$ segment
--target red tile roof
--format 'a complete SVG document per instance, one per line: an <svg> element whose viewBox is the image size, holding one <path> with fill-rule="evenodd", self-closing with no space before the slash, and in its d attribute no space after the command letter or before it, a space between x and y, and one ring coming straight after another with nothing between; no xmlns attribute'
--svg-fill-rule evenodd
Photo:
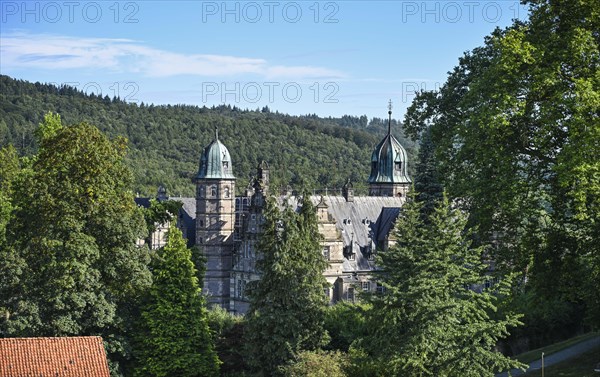
<svg viewBox="0 0 600 377"><path fill-rule="evenodd" d="M0 339L0 377L110 377L106 356L101 336L87 336L84 337L21 338L10 338Z"/></svg>

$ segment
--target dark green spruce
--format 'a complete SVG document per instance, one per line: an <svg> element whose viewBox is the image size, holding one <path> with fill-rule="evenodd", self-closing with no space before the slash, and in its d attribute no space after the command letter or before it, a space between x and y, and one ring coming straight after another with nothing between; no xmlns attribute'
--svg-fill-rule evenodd
<svg viewBox="0 0 600 377"><path fill-rule="evenodd" d="M267 201L261 235L258 248L261 256L256 265L262 274L262 278L250 286L249 293L251 305L247 317L246 346L249 363L253 366L264 376L279 375L279 367L294 360L302 350L314 350L323 345L325 337L324 322L326 303L323 289L327 284L322 274L327 265L322 255L319 243L320 237L317 227L316 211L309 199L304 200L299 214L288 207L280 211L273 199Z"/></svg>
<svg viewBox="0 0 600 377"><path fill-rule="evenodd" d="M497 314L497 306L507 290L507 282L502 282L489 289L479 290L486 279L487 266L482 261L482 247L474 248L465 233L466 217L461 211L450 208L448 201L444 198L436 206L428 224L424 222L420 214L422 204L410 199L405 205L395 227L396 244L386 251L379 254L379 264L382 269L380 280L386 292L369 297L374 309L368 313L368 321L373 329L357 346L365 353L374 375L419 376L493 376L497 372L521 365L495 350L498 341L507 336L510 328L520 324L516 314L501 315Z"/></svg>

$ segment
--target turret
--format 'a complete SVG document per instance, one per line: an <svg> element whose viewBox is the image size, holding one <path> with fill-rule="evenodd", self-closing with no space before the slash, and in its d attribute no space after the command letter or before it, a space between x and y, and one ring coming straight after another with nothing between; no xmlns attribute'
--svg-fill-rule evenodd
<svg viewBox="0 0 600 377"><path fill-rule="evenodd" d="M220 142L217 128L215 134L215 139L204 149L200 159L199 170L195 179L196 187L196 243L203 251L206 257L206 270L204 284L204 292L208 294L210 303L225 306L228 301L229 289L229 269L231 265L235 216L235 177L233 173L231 158L228 149Z"/></svg>
<svg viewBox="0 0 600 377"><path fill-rule="evenodd" d="M392 107L390 101L388 109L389 120L388 123L388 131L386 135L373 151L371 161L371 173L369 179L369 196L406 196L412 182L407 171L407 155L406 151L395 137L391 134L391 121Z"/></svg>

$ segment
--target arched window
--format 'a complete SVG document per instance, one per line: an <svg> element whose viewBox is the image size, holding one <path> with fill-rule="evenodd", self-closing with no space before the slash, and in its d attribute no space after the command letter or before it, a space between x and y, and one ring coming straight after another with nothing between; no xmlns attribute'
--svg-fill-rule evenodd
<svg viewBox="0 0 600 377"><path fill-rule="evenodd" d="M216 197L217 195L217 186L213 185L212 187L211 185L211 195L212 197Z"/></svg>
<svg viewBox="0 0 600 377"><path fill-rule="evenodd" d="M224 189L224 196L225 198L229 198L230 196L230 190L228 186L225 186Z"/></svg>

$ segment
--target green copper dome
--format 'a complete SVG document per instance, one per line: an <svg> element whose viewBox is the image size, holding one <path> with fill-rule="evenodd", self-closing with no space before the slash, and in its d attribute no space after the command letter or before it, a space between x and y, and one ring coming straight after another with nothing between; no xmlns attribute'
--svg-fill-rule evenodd
<svg viewBox="0 0 600 377"><path fill-rule="evenodd" d="M231 158L228 150L223 143L220 142L218 138L218 130L215 131L215 140L206 147L203 152L200 161L200 165L198 174L196 178L199 179L235 179L233 174Z"/></svg>
<svg viewBox="0 0 600 377"><path fill-rule="evenodd" d="M385 137L376 147L372 154L371 163L371 173L368 182L371 183L412 183L407 173L407 154L405 150L396 138L389 132Z"/></svg>
<svg viewBox="0 0 600 377"><path fill-rule="evenodd" d="M407 173L407 154L405 150L396 138L391 133L391 124L392 104L391 99L388 106L388 113L389 117L388 126L388 133L380 143L376 147L372 154L371 163L371 173L368 180L369 184L390 183L394 184L398 183L401 184L412 183Z"/></svg>

